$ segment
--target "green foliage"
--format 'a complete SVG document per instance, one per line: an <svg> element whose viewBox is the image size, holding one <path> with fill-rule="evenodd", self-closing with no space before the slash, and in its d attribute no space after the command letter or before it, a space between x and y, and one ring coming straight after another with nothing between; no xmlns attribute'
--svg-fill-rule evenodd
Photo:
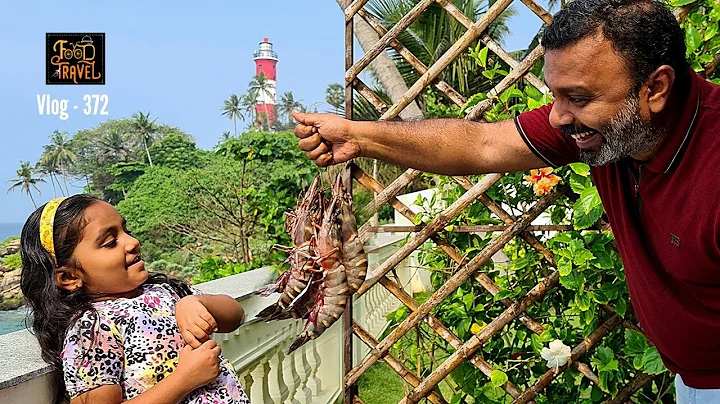
<svg viewBox="0 0 720 404"><path fill-rule="evenodd" d="M12 242L20 239L20 237L18 236L11 236L0 242L0 248L4 248L6 247Z"/></svg>
<svg viewBox="0 0 720 404"><path fill-rule="evenodd" d="M193 276L192 281L195 284L201 283L220 278L245 272L254 269L259 268L263 265L259 260L255 260L248 264L240 263L234 263L226 262L223 258L209 256L199 260L196 274Z"/></svg>
<svg viewBox="0 0 720 404"><path fill-rule="evenodd" d="M2 265L7 268L13 270L19 269L22 268L22 265L20 253L15 253L6 256L2 258Z"/></svg>
<svg viewBox="0 0 720 404"><path fill-rule="evenodd" d="M200 158L200 154L195 144L187 138L177 134L171 134L166 137L151 147L149 151L155 165L163 166L177 170L185 170L199 166L201 162Z"/></svg>
<svg viewBox="0 0 720 404"><path fill-rule="evenodd" d="M686 19L681 22L681 26L685 29L685 41L687 49L687 57L695 71L705 74L709 66L713 65L717 66L717 62L713 61L714 57L720 50L720 37L718 34L720 18L720 4L715 1L706 1L672 0L671 4L677 7L681 6L694 5L691 12ZM720 75L716 68L707 78L720 85Z"/></svg>

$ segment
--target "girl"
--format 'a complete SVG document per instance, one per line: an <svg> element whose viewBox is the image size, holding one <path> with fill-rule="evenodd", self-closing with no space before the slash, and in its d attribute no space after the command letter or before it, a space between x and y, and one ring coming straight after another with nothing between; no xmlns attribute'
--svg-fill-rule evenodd
<svg viewBox="0 0 720 404"><path fill-rule="evenodd" d="M50 201L31 215L25 224L21 234L22 291L32 310L34 332L39 342L44 360L63 373L59 396L69 395L72 404L87 403L113 404L118 403L249 403L231 366L220 354L220 349L210 337L213 332L231 332L242 323L245 316L241 306L228 295L194 295L187 285L162 275L148 275L141 257L139 243L126 229L125 221L111 205L88 195L77 195Z"/></svg>

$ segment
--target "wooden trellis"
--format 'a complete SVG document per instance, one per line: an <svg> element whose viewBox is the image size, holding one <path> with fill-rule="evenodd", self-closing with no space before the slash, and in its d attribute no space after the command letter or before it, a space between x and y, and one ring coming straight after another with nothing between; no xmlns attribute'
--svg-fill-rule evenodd
<svg viewBox="0 0 720 404"><path fill-rule="evenodd" d="M555 268L554 254L534 236L533 231L554 230L571 230L569 226L530 226L531 222L562 196L560 189L545 196L520 217L513 216L484 193L502 178L503 174L490 174L474 185L468 177L454 177L455 181L466 190L465 194L425 226L398 227L391 230L416 232L404 245L382 264L370 272L357 295L362 295L378 282L410 309L410 315L380 341L353 320L351 303L344 317L345 341L345 404L361 402L357 394L356 384L359 378L370 366L382 359L414 389L400 403L415 403L425 398L434 404L447 402L433 389L458 366L466 360L489 378L494 368L476 352L515 318L532 332L539 335L545 331L545 327L526 313L526 309L558 285L560 276L557 270L546 276L522 298L516 301L499 299L506 309L478 333L464 342L431 314L432 309L455 291L461 283L472 277L485 289L494 296L500 292L498 285L478 269L515 237L519 237L544 257L549 267ZM545 53L539 45L520 61L515 60L486 34L486 28L511 4L513 0L497 0L478 21L473 21L447 0L422 0L389 30L363 8L368 0L345 2L346 42L346 115L352 120L353 91L357 91L381 113L381 120L396 119L401 111L429 86L433 86L460 107L466 103L465 98L439 77L441 73L475 41L479 40L511 67L510 73L487 93L487 99L467 110L466 119L482 121L484 113L497 101L497 96L521 78L547 95L549 89L529 71ZM403 290L401 286L387 276L392 269L428 240L432 241L459 266L448 281L421 304ZM437 4L468 30L431 66L426 66L397 40L398 35L410 26L433 4ZM557 372L551 368L529 388L522 391L509 380L501 387L519 403L530 402L561 373L572 366L598 387L601 380L583 360L583 355L595 346L613 329L620 326L640 331L638 327L621 317L609 305L600 305L607 317L589 336L572 349L571 360ZM390 353L391 348L409 331L423 321L456 351L422 380ZM421 75L402 98L392 105L388 105L360 80L359 75L386 47L390 47ZM480 226L453 229L456 231L491 231L500 233L484 249L470 260L462 256L438 234L451 220L477 200L504 222L505 226ZM413 222L415 214L395 197L400 190L420 175L419 171L410 169L385 188L357 166L352 166L355 180L378 196L364 210L364 214L371 214L387 203ZM363 19L378 33L380 40L355 63L353 55L353 19L356 15ZM619 391L609 403L622 403L654 377L641 373ZM353 334L369 347L371 352L358 364L352 364L352 344ZM533 0L520 0L546 24L552 21L551 15ZM380 229L367 222L359 228L359 237L364 241ZM688 13L681 10L675 14L681 18Z"/></svg>

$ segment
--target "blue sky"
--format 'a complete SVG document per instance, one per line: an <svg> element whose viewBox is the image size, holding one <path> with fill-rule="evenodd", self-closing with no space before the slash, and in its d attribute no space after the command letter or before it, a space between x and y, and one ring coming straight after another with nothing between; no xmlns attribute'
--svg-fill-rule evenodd
<svg viewBox="0 0 720 404"><path fill-rule="evenodd" d="M52 130L66 131L72 135L79 130L92 127L106 119L128 117L139 111L149 111L161 123L177 126L193 136L200 148L210 149L225 131L233 131L232 121L220 115L219 109L231 93L243 94L255 71L252 54L264 36L269 38L278 54L278 94L290 91L307 105L319 102L319 110L325 110L324 93L328 84L343 81L344 65L344 29L342 13L334 0L209 1L205 2L147 0L101 1L69 1L57 2L28 0L3 3L0 18L0 137L0 186L0 222L23 222L33 209L30 199L17 191L6 194L9 184L4 181L14 178L21 161L37 162ZM104 32L106 36L106 86L45 86L44 68L45 32ZM524 48L542 23L518 0L512 5L520 14L509 22L513 35L505 40L507 50ZM69 109L70 119L39 115L36 98L37 94L49 94L52 99L68 99L78 110ZM109 116L86 116L81 113L83 94L107 94ZM42 194L35 199L40 205L54 196L49 182L40 186Z"/></svg>

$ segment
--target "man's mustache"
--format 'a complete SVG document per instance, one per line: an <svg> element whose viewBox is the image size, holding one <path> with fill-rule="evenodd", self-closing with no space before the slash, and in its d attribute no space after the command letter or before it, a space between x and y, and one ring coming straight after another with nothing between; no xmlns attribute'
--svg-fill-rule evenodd
<svg viewBox="0 0 720 404"><path fill-rule="evenodd" d="M559 128L563 135L570 136L582 133L589 132L597 132L597 131L584 125L577 126L575 125L564 125Z"/></svg>

